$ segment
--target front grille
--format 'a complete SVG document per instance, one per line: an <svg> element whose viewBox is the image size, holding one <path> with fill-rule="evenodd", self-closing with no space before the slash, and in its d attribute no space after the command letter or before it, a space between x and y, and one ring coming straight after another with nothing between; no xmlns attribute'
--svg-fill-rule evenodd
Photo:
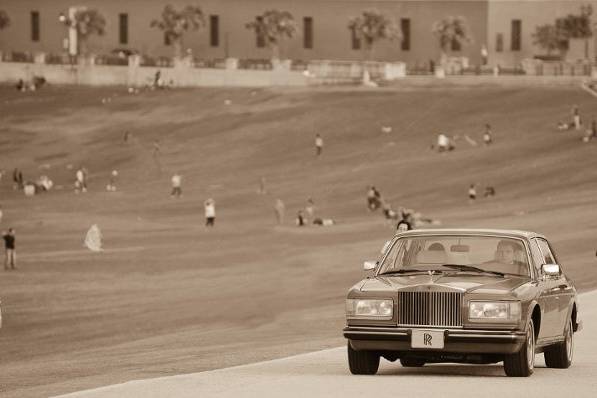
<svg viewBox="0 0 597 398"><path fill-rule="evenodd" d="M461 307L463 294L458 292L399 292L398 301L398 325L407 326L427 326L458 327L462 327Z"/></svg>

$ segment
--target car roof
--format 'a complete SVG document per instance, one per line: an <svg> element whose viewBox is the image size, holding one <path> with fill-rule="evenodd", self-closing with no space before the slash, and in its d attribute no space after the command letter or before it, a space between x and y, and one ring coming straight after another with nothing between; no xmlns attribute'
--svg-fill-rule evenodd
<svg viewBox="0 0 597 398"><path fill-rule="evenodd" d="M524 239L530 239L536 237L546 239L545 236L535 232L519 230L499 229L460 228L451 229L441 228L436 229L417 229L396 233L396 236L402 236L435 235L464 235L479 236L486 235L517 238Z"/></svg>

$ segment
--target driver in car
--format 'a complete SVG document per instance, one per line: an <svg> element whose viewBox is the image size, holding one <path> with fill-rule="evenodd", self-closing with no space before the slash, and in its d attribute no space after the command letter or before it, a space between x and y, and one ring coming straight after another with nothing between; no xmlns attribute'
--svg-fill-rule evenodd
<svg viewBox="0 0 597 398"><path fill-rule="evenodd" d="M525 264L522 262L517 260L517 254L520 254L521 249L517 243L507 240L502 240L498 243L497 247L495 259L496 262L507 266L500 269L499 271L508 273L519 274L525 274L524 267Z"/></svg>

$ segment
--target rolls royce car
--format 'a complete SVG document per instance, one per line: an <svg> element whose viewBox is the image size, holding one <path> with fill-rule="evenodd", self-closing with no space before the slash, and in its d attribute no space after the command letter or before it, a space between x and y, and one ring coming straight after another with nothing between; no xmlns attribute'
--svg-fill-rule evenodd
<svg viewBox="0 0 597 398"><path fill-rule="evenodd" d="M363 268L374 273L350 288L346 302L347 325L343 332L347 342L349 370L354 374L376 374L381 358L394 362L398 359L403 367L421 367L428 363L454 362L459 363L489 364L502 362L506 376L527 377L533 373L536 354L543 353L548 368L570 368L573 359L574 333L581 330L578 299L574 283L565 275L552 246L544 236L529 231L464 229L431 229L400 232L385 244L380 261L366 261Z"/></svg>

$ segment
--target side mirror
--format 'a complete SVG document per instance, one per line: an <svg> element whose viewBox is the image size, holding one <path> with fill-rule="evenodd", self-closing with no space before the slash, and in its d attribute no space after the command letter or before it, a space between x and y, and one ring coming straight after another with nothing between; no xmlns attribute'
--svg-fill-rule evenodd
<svg viewBox="0 0 597 398"><path fill-rule="evenodd" d="M375 269L378 264L378 262L376 261L365 261L363 265L364 270L367 271Z"/></svg>
<svg viewBox="0 0 597 398"><path fill-rule="evenodd" d="M386 241L382 249L381 248L381 253L382 255L386 253L391 243L391 241Z"/></svg>
<svg viewBox="0 0 597 398"><path fill-rule="evenodd" d="M543 274L550 277L556 277L560 276L561 272L560 266L557 264L544 264L542 267Z"/></svg>

